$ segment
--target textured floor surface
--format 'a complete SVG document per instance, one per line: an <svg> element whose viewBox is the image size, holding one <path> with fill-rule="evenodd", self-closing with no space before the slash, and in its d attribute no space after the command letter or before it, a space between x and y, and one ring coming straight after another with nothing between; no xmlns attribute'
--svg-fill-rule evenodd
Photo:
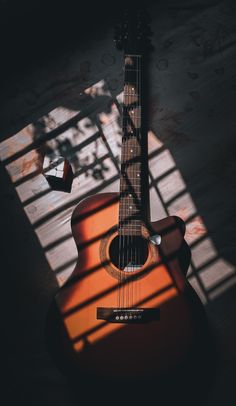
<svg viewBox="0 0 236 406"><path fill-rule="evenodd" d="M77 253L70 229L70 219L73 209L80 199L91 194L118 190L121 125L120 111L122 98L122 52L116 50L113 43L113 29L108 25L88 40L88 45L65 47L53 57L43 60L41 64L32 66L27 74L20 73L5 85L1 98L0 120L1 124L0 142L2 255L4 264L3 277L3 293L6 309L3 323L7 339L5 343L9 351L9 400L13 391L27 404L40 404L75 405L75 400L70 397L66 380L54 366L45 348L44 337L45 318L49 304L58 287L64 284L73 269ZM186 239L192 249L192 259L188 277L204 304L217 341L217 369L208 393L202 405L235 405L236 341L235 315L236 305L236 258L235 219L236 195L235 186L236 164L235 117L236 69L235 46L236 34L234 2L177 2L166 1L150 6L154 50L151 54L149 68L149 154L151 209L152 220L159 219L169 214L179 215L187 224ZM45 156L65 156L71 163L74 175L71 193L52 191L42 172L42 161ZM200 390L196 381L196 391Z"/></svg>

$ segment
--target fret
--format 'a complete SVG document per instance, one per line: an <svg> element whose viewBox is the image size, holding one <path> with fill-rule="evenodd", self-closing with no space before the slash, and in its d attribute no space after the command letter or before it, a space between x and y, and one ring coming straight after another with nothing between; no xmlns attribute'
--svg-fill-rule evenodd
<svg viewBox="0 0 236 406"><path fill-rule="evenodd" d="M133 180L132 181L136 181L134 183L132 182L132 185L135 186L135 183L137 186L141 184L141 181L137 182L136 183L137 178L138 177L133 177L129 176L131 177L127 177L125 178L129 181Z"/></svg>
<svg viewBox="0 0 236 406"><path fill-rule="evenodd" d="M129 198L132 199L130 198L134 199L138 199L139 198L135 195L139 195L137 196L141 195L141 192L139 191L131 194L130 191L125 192L127 191L123 192L120 193L120 198L122 199L126 196L128 195L126 194L131 195L133 196Z"/></svg>
<svg viewBox="0 0 236 406"><path fill-rule="evenodd" d="M125 215L127 217L137 215L141 213L141 209L140 211L141 206L138 207L140 208L130 209L129 210L129 206L125 207L127 206L122 205L119 210L120 212L120 214Z"/></svg>
<svg viewBox="0 0 236 406"><path fill-rule="evenodd" d="M140 190L141 186L141 182L138 184L133 184L133 182L130 186L134 188L137 187L139 187ZM128 184L124 185L127 186L127 185Z"/></svg>
<svg viewBox="0 0 236 406"><path fill-rule="evenodd" d="M131 223L131 222L136 220L141 221L141 213L130 215L126 215L123 213L119 213L120 222L121 221L125 221Z"/></svg>
<svg viewBox="0 0 236 406"><path fill-rule="evenodd" d="M134 220L137 219L135 220L140 220L141 218L141 212L130 214L129 212L128 214L126 213L119 212L119 216L121 220L123 219L124 221L124 219L128 221Z"/></svg>
<svg viewBox="0 0 236 406"><path fill-rule="evenodd" d="M140 221L141 219L141 214L143 213L130 214L128 215L124 213L119 213L119 217L120 221L125 221L131 223L133 221Z"/></svg>
<svg viewBox="0 0 236 406"><path fill-rule="evenodd" d="M130 110L130 114L132 115L125 114L124 116L123 114L123 119L141 119L141 115L135 115L133 112L133 110Z"/></svg>
<svg viewBox="0 0 236 406"><path fill-rule="evenodd" d="M123 201L122 206L120 209L120 214L126 214L128 217L131 213L131 215L136 214L140 214L141 204L137 205L138 204L133 204L134 207L135 205L135 210L132 208L131 210L129 204L124 204L124 203Z"/></svg>
<svg viewBox="0 0 236 406"><path fill-rule="evenodd" d="M122 208L124 208L128 210L132 210L141 208L141 201L138 203L134 202L134 200L131 201L133 202L128 202L122 201Z"/></svg>
<svg viewBox="0 0 236 406"><path fill-rule="evenodd" d="M126 109L127 113L123 113L123 118L141 118L141 111L137 113L135 110L136 108L136 106L130 105L126 105ZM138 105L137 107L139 107ZM130 114L127 114L128 113Z"/></svg>
<svg viewBox="0 0 236 406"><path fill-rule="evenodd" d="M140 222L138 224L128 223L123 222L119 224L119 228L122 229L128 229L139 230L141 227L142 222L141 220L137 220Z"/></svg>
<svg viewBox="0 0 236 406"><path fill-rule="evenodd" d="M125 127L123 127L123 132L122 141L124 146L125 144L125 142L129 140L131 140L135 141L137 145L140 145L140 142L141 132L137 132L140 130L136 128L134 131L135 132L129 132L125 131L128 129Z"/></svg>
<svg viewBox="0 0 236 406"><path fill-rule="evenodd" d="M136 170L141 170L141 155L139 154L131 156L129 155L123 155L121 163L122 171L124 174L127 168L128 170L128 168L133 171Z"/></svg>
<svg viewBox="0 0 236 406"><path fill-rule="evenodd" d="M135 197L137 194L138 197L136 198L141 200L141 197L139 197L139 193L141 193L141 188L139 191L135 191L134 193ZM121 193L123 193L122 189L120 192ZM121 199L121 201L122 201L122 200Z"/></svg>
<svg viewBox="0 0 236 406"><path fill-rule="evenodd" d="M130 180L134 180L135 183L139 184L140 182L140 174L138 171L136 174L132 172L135 172L135 169L130 166L125 170L127 171L123 170L121 173L122 176L123 174L123 178L125 181Z"/></svg>
<svg viewBox="0 0 236 406"><path fill-rule="evenodd" d="M124 92L123 95L126 96L135 96L139 97L139 94L135 93L130 93Z"/></svg>
<svg viewBox="0 0 236 406"><path fill-rule="evenodd" d="M122 222L123 223L119 224L119 228L122 229L127 228L135 230L136 228L136 230L140 229L142 221L141 223L141 220L139 220L139 224L134 224Z"/></svg>
<svg viewBox="0 0 236 406"><path fill-rule="evenodd" d="M127 186L127 182L133 180L131 181L135 181L131 183L133 184L131 185L136 186L134 185L138 186L141 185L141 181L137 181L137 178L135 177L136 178L132 177L134 178L124 177L124 175L122 179L121 177L121 181L122 181L124 186Z"/></svg>
<svg viewBox="0 0 236 406"><path fill-rule="evenodd" d="M126 105L126 110L123 114L123 119L128 119L141 118L141 110L140 106Z"/></svg>
<svg viewBox="0 0 236 406"><path fill-rule="evenodd" d="M124 202L120 201L122 202L122 206L121 204L119 210L126 213L128 216L130 213L132 214L137 212L138 213L140 212L141 204L135 204L134 202L130 203L128 203L128 204L123 201Z"/></svg>
<svg viewBox="0 0 236 406"><path fill-rule="evenodd" d="M141 114L141 110L140 106L136 106L127 104L125 106L126 111L123 112L123 119L124 117L127 118L132 118L136 117L140 118ZM140 111L136 111L137 108L140 108Z"/></svg>
<svg viewBox="0 0 236 406"><path fill-rule="evenodd" d="M131 210L133 211L124 208L118 212L120 213L119 214L120 218L125 218L129 219L129 218L131 219L136 218L140 219L141 214L141 210L139 209L138 209L135 211Z"/></svg>
<svg viewBox="0 0 236 406"><path fill-rule="evenodd" d="M132 212L136 210L136 211L140 211L141 207L142 207L141 202L141 200L137 205L137 203L133 201L129 203L122 202L121 210L122 209L123 211L123 209L127 211L128 212L132 211ZM130 208L132 204L132 208L130 210Z"/></svg>
<svg viewBox="0 0 236 406"><path fill-rule="evenodd" d="M121 230L125 230L127 231L131 230L138 231L140 230L141 232L141 228L142 220L139 220L140 224L135 226L133 224L129 223L125 223L119 224L119 227L117 227Z"/></svg>
<svg viewBox="0 0 236 406"><path fill-rule="evenodd" d="M135 226L133 227L138 227L140 224L142 220L140 219L133 219L132 222L128 223L130 225ZM122 226L122 225L126 225L127 226L127 221L130 221L128 220L122 220L118 223Z"/></svg>
<svg viewBox="0 0 236 406"><path fill-rule="evenodd" d="M135 206L135 210L133 207L131 210L129 205L124 205L124 203L123 203L120 209L120 214L124 215L125 214L127 216L138 214L140 214L141 210L141 204L137 205L139 206L137 208L136 205L132 205Z"/></svg>
<svg viewBox="0 0 236 406"><path fill-rule="evenodd" d="M129 203L128 204L121 200L120 203L122 202L122 203L119 208L120 211L125 212L128 216L131 212L131 214L137 212L139 213L142 206L141 203L141 199L139 204L136 204L134 201Z"/></svg>
<svg viewBox="0 0 236 406"><path fill-rule="evenodd" d="M130 175L126 172L124 172L120 174L124 175L124 180L133 180L138 184L142 182L138 180L140 180L140 174L138 177L138 173L136 176L132 176L132 174ZM133 171L132 167L129 167L129 168L131 172Z"/></svg>
<svg viewBox="0 0 236 406"><path fill-rule="evenodd" d="M123 177L121 177L121 181L123 182L123 186L127 186L127 183L132 180L133 181L132 186L136 186L134 185L138 186L141 185L141 179L140 181L136 181L139 179L133 177L134 178L129 178L128 176L124 176L124 173L123 175L122 173ZM137 177L139 178L139 176Z"/></svg>
<svg viewBox="0 0 236 406"><path fill-rule="evenodd" d="M137 224L136 224L132 222L128 223L124 221L120 222L119 224L119 228L122 229L127 228L136 230L140 229L142 222L141 218L140 220L136 220Z"/></svg>
<svg viewBox="0 0 236 406"><path fill-rule="evenodd" d="M125 68L125 72L140 72L140 68L137 69L133 68L129 68L129 65L126 65Z"/></svg>
<svg viewBox="0 0 236 406"><path fill-rule="evenodd" d="M126 224L124 223L119 225L119 229L123 231L126 230L126 231L130 230L139 231L141 228L141 221L140 219L140 224L135 226L130 224Z"/></svg>
<svg viewBox="0 0 236 406"><path fill-rule="evenodd" d="M121 226L125 225L127 226L131 226L131 224L134 228L135 227L133 223L133 221L137 221L141 222L142 221L141 217L135 219L131 219L130 216L128 220L128 218L122 219L121 217L120 224ZM138 228L138 225L135 226Z"/></svg>
<svg viewBox="0 0 236 406"><path fill-rule="evenodd" d="M135 221L139 223L136 224L132 222L133 223L127 223L124 221L123 221L119 223L119 227L120 229L125 228L139 229L141 227L142 221L143 220L137 220Z"/></svg>
<svg viewBox="0 0 236 406"><path fill-rule="evenodd" d="M134 152L136 157L138 152L140 157L141 157L140 151L141 153L141 147L138 141L137 139L137 141L133 139L125 140L123 138L122 153L122 157L124 156L129 157L131 158L134 154ZM137 143L132 143L132 141L134 141Z"/></svg>
<svg viewBox="0 0 236 406"><path fill-rule="evenodd" d="M128 182L123 180L121 185L121 189L123 187L127 188L127 186L129 186L136 187L134 186L138 187L141 187L141 182L138 182L135 184L132 183L132 185L129 185ZM129 180L128 178L127 180Z"/></svg>
<svg viewBox="0 0 236 406"><path fill-rule="evenodd" d="M122 208L124 208L128 210L128 211L132 210L136 210L137 209L138 211L140 207L141 209L141 199L137 201L135 200L137 199L132 199L132 201L126 201L123 197L123 201L121 198L120 201L121 203L122 201Z"/></svg>
<svg viewBox="0 0 236 406"><path fill-rule="evenodd" d="M119 225L122 226L120 227L129 225L131 226L132 224L132 227L137 227L137 229L140 225L142 221L141 219L132 219L132 221L131 221L127 219L124 220L124 219L120 221L119 220Z"/></svg>
<svg viewBox="0 0 236 406"><path fill-rule="evenodd" d="M134 228L127 225L120 227L119 228L118 232L120 233L118 234L130 236L135 235L141 235L141 223L138 228Z"/></svg>
<svg viewBox="0 0 236 406"><path fill-rule="evenodd" d="M134 150L135 146L134 148L133 146L132 151L124 151L124 149L123 147L122 154L122 158L133 159L137 158L137 157L141 158L140 147L138 148L137 146L136 150L137 149L136 151Z"/></svg>
<svg viewBox="0 0 236 406"><path fill-rule="evenodd" d="M123 175L123 179L126 180L132 180L136 181L137 184L140 179L140 175L139 168L137 170L134 165L135 164L127 166L126 169L122 168L121 175Z"/></svg>
<svg viewBox="0 0 236 406"><path fill-rule="evenodd" d="M132 222L125 222L125 220L121 221L123 222L119 224L119 228L123 228L136 229L136 230L140 228L141 226L142 220L140 219L135 221L139 221L140 224L136 224L135 226Z"/></svg>
<svg viewBox="0 0 236 406"><path fill-rule="evenodd" d="M142 194L141 189L140 187L139 191L134 191L133 193L135 197L137 194L137 199L140 199L141 201L141 192ZM120 193L124 193L124 191L122 190L120 190ZM122 200L121 201L122 203Z"/></svg>
<svg viewBox="0 0 236 406"><path fill-rule="evenodd" d="M140 145L137 144L136 146L134 145L129 145L129 149L131 147L132 151L126 151L127 147L128 144L124 145L123 144L122 151L122 158L126 157L127 158L134 158L138 156L141 158L141 153L140 149L141 149ZM125 143L124 139L123 142ZM135 156L134 154L135 152Z"/></svg>

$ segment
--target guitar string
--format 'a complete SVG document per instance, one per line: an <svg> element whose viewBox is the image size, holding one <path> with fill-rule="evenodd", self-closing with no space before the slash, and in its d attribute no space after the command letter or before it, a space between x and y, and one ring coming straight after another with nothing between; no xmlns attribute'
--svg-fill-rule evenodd
<svg viewBox="0 0 236 406"><path fill-rule="evenodd" d="M132 225L132 221L129 214L129 204L128 206L125 200L125 217L127 220L126 241L127 239L126 250L126 260L125 265L127 266L127 270L125 275L125 279L129 278L130 266L130 253L131 241L130 230ZM128 160L126 166L126 184L127 190L129 189L130 185L130 178L129 174L132 167L130 168L129 162L130 152L130 141L129 143L130 138L128 137L127 136L126 147L126 152L127 150L126 159ZM127 85L126 83L127 89L127 103L129 115L128 113L127 115L126 130L128 134L128 129L130 117L130 86L128 74L127 75ZM126 294L126 300L125 307L129 307L130 286L129 281L128 282L125 286ZM128 70L125 71L128 73Z"/></svg>
<svg viewBox="0 0 236 406"><path fill-rule="evenodd" d="M136 62L137 74L136 72L137 78L136 76L137 88L138 102L138 106L140 106L140 91L141 93L139 77L140 65L140 57L136 57ZM140 217L140 206L141 190L140 183L141 185L140 163L138 159L139 164L138 165L139 176L138 191L136 201L138 205L137 209L139 210L139 219ZM140 159L141 152L140 139L140 125L141 123L140 118L138 118L136 123L137 129L137 141L136 139L139 158ZM135 263L139 266L137 255L137 252L140 251L141 247L140 247L135 246ZM134 279L135 289L136 292L137 283L136 285L136 279ZM139 113L140 107L138 109L138 117L139 117ZM140 220L140 224L141 226L141 222Z"/></svg>
<svg viewBox="0 0 236 406"><path fill-rule="evenodd" d="M142 136L141 127L141 83L141 57L139 57L138 60L138 79L139 87L138 94L139 99L138 104L140 107L139 106L140 123L138 131L138 138L140 154L140 174L139 199L139 204L141 208L141 200L142 196L141 191L141 168L142 170L141 163L142 158L141 153L142 149L141 148L141 134ZM142 238L141 227L141 219L140 220L140 238ZM141 255L141 246L139 250L138 249L139 255L140 257ZM138 261L138 265L142 265L139 263L142 261ZM136 297L136 301L138 301L139 297ZM140 245L142 246L141 240L140 240ZM141 217L141 213L140 212L140 217ZM139 280L138 278L138 282L139 284Z"/></svg>
<svg viewBox="0 0 236 406"><path fill-rule="evenodd" d="M126 228L127 228L126 223L125 210L124 197L122 197L122 218L124 226L123 229L123 245L122 252L123 250L122 256L123 254L122 279L122 292L123 294L122 307L125 307L125 293L126 293L124 281L125 281L125 270L124 272L126 261L126 256L125 248L127 244L125 232ZM124 177L122 178L123 182L123 188L126 189L127 179L127 164L126 160L127 150L127 142L126 135L127 121L126 112L127 108L126 105L127 103L126 96L124 93L124 106L123 110L124 116L124 145L123 143L124 148L123 149L124 153L123 157ZM126 84L126 64L125 66L125 81L124 92L125 94Z"/></svg>
<svg viewBox="0 0 236 406"><path fill-rule="evenodd" d="M128 216L128 222L129 224L127 232L128 230L127 260L127 273L126 277L129 278L129 274L132 269L132 234L130 231L132 227L132 222L130 204L127 204L128 208L126 208L126 214L124 215ZM130 154L132 147L132 138L128 137L127 144L127 149L129 149L127 156L128 157L127 172L127 183L128 183L130 187L131 185L130 190L132 190L132 185L130 177L128 174L130 173L132 179L132 162L130 167L129 157L132 155ZM127 102L129 114L128 113L129 118L127 119L129 123L129 125L127 122L127 131L130 124L130 103L131 105L130 88L131 84L130 83L129 75L127 75L128 77L127 84L128 82L127 88L128 86L128 102ZM127 285L127 295L128 299L126 305L128 307L129 307L130 285L129 279Z"/></svg>
<svg viewBox="0 0 236 406"><path fill-rule="evenodd" d="M133 218L132 213L134 205L134 188L132 184L132 182L130 182L131 186L131 195L132 193L131 200L131 204L132 210L131 208L130 224L131 222L130 229L130 248L131 246L130 253L130 272L129 277L132 276L133 268L133 252L134 238L132 226ZM131 295L129 306L130 308L132 305L132 301L131 303L132 297L132 279L130 280L128 284L130 292L130 297ZM133 87L132 81L129 85L129 92L128 92L130 96L129 105L133 103L132 96L132 85ZM132 180L134 180L134 164L132 161L132 156L130 153L131 159L131 166L130 171ZM133 147L134 142L134 138L132 137L130 138L131 142L131 148L135 153L135 147ZM131 127L135 127L134 123L130 121L130 125ZM135 58L133 57L132 56L133 63L135 62ZM133 105L132 108L133 110Z"/></svg>
<svg viewBox="0 0 236 406"><path fill-rule="evenodd" d="M138 144L138 134L137 129L138 120L135 116L134 120L135 124L134 123L135 133L135 157L136 159L137 154L138 150L137 146ZM134 87L134 91L137 96L139 94L138 77L138 71L137 69L138 59L136 56L134 59L135 63L136 75L136 82ZM135 244L134 245L134 259L132 256L132 260L134 264L133 271L133 273L135 269L135 265L137 265L136 255L137 247L137 242L138 240L136 234L134 237ZM137 193L135 193L134 192L133 199L133 203L137 212L138 211L137 202L138 202ZM136 183L137 171L137 163L135 169L135 165L133 162L133 179L135 179L135 183ZM134 301L133 294L134 286L135 282L133 278L132 278L131 282L132 290L132 307ZM133 235L134 234L136 233L134 232L136 227L134 227ZM137 187L136 192L137 192L138 188ZM135 158L135 162L136 162L136 160Z"/></svg>
<svg viewBox="0 0 236 406"><path fill-rule="evenodd" d="M132 183L133 173L133 165L132 161L133 145L133 138L131 137L128 139L130 140L129 144L129 158L131 158L131 162L129 166L130 179L129 179L131 198L131 202L128 203L128 216L130 223L128 235L129 235L129 242L128 246L129 254L129 260L128 279L130 276L131 271L132 273L132 247L133 243L132 228L132 215L133 203L132 199L133 195L133 187ZM131 95L132 83L129 78L128 85L128 95L129 117L129 126L132 127L133 121L134 120L133 115L134 111L133 110L133 105L132 107L132 111L130 107L131 103ZM128 290L130 290L130 280L128 283ZM132 65L134 61L133 55L132 58ZM132 113L132 121L130 116ZM130 305L128 302L128 306Z"/></svg>
<svg viewBox="0 0 236 406"><path fill-rule="evenodd" d="M124 293L124 287L122 283L123 281L123 272L122 274L124 267L124 240L125 238L123 232L124 234L125 223L122 212L123 212L123 192L122 195L122 199L120 203L122 224L121 230L122 248L122 258L121 277L121 292L122 298L121 307L125 306L124 305L123 301ZM122 182L122 190L124 189L125 177L125 164L124 160L125 150L125 141L126 143L125 136L125 106L125 94L124 97L124 101L123 99L124 104L123 109L123 132L122 155L122 178L121 176ZM124 84L125 82L126 70L124 70ZM125 85L124 88L125 90Z"/></svg>
<svg viewBox="0 0 236 406"><path fill-rule="evenodd" d="M136 77L136 81L135 92L138 96L139 93L138 80L138 69L137 71L138 58L135 58ZM137 157L138 147L137 149L138 141L138 130L137 126L138 122L138 119L136 119L135 126L134 125L136 133L135 134L136 138L135 143L135 154ZM136 236L136 242L134 248L134 264L137 265L136 253L137 251L137 243L138 239ZM138 203L137 192L135 197L134 195L136 209L137 209L138 212L137 201ZM135 282L132 278L132 287L135 283ZM132 303L134 302L134 298L132 296ZM137 170L133 172L136 172L136 178L137 176ZM138 189L137 187L136 191L136 193ZM135 173L133 174L135 175ZM136 183L136 180L135 181Z"/></svg>
<svg viewBox="0 0 236 406"><path fill-rule="evenodd" d="M142 186L141 182L142 168L142 160L143 158L141 154L142 150L142 130L141 126L142 122L142 107L141 94L142 88L141 90L142 85L141 81L142 79L141 77L142 61L140 56L139 61L139 96L140 116L140 122L139 135L140 155L140 173L141 171L140 178L140 192L139 201L142 208L143 208L142 195ZM140 282L138 277L138 289L137 302L139 302L139 294ZM139 263L141 266L141 250L139 250ZM142 221L140 221L140 231L142 237Z"/></svg>
<svg viewBox="0 0 236 406"><path fill-rule="evenodd" d="M122 212L122 216L123 214L125 220L124 237L124 268L123 273L124 283L126 278L125 270L127 262L128 256L128 254L126 250L127 248L128 241L126 233L129 227L127 226L126 228L126 223L128 223L126 214L126 210L125 197L124 198ZM124 157L125 163L125 188L126 190L128 178L127 163L127 157L128 151L127 144L128 144L126 135L127 129L127 107L128 103L127 96L125 93L125 144L125 159ZM124 308L127 301L127 289L126 284L123 285L124 295L124 301L123 306ZM126 85L127 73L126 66L125 68L125 91L126 89Z"/></svg>
<svg viewBox="0 0 236 406"><path fill-rule="evenodd" d="M125 131L124 129L125 137L125 155L124 159L125 163L125 194L123 202L122 214L125 221L124 234L124 259L123 280L125 283L127 276L126 272L128 268L129 252L129 235L127 235L129 228L129 219L127 215L127 207L126 203L127 195L126 197L128 186L129 181L128 172L128 165L127 161L128 153L128 141L127 134L128 122L128 118L127 109L129 105L129 92L126 92L127 84L127 69L125 65ZM123 307L127 306L129 295L129 288L128 284L124 283L123 286L124 299L123 303Z"/></svg>
<svg viewBox="0 0 236 406"><path fill-rule="evenodd" d="M122 126L123 124L121 151L121 167L120 188L119 211L119 281L118 279L119 285L118 293L119 297L118 302L119 306L117 307L123 307L123 288L122 284L123 280L123 276L122 271L124 267L124 237L123 232L125 225L124 219L122 213L123 200L124 178L124 172L125 174L124 165L125 142L125 120L124 107L123 105L123 109ZM123 102L125 106L125 84L124 86L124 93ZM125 67L125 63L124 64L124 84L125 82L125 72L126 74ZM125 59L124 57L124 63Z"/></svg>

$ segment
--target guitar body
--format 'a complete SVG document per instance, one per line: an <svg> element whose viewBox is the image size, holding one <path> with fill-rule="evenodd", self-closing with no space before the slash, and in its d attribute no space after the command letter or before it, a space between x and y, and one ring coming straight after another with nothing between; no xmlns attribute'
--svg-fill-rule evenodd
<svg viewBox="0 0 236 406"><path fill-rule="evenodd" d="M186 278L190 257L190 251L184 239L185 226L182 220L172 215L156 222L149 222L148 217L148 188L149 184L148 169L147 127L142 119L145 111L142 68L146 59L147 44L145 40L147 19L142 11L138 12L135 19L133 9L122 30L124 37L122 41L125 52L124 59L124 88L121 155L120 164L120 192L94 195L84 200L76 207L72 216L72 231L78 250L78 262L70 278L58 293L49 313L47 325L51 351L58 365L77 382L83 382L80 387L86 387L85 399L91 391L93 381L97 384L95 394L111 391L113 405L119 391L122 397L125 389L137 389L138 398L144 382L148 383L154 379L155 385L150 385L156 390L157 377L164 377L181 365L185 365L190 356L199 345L199 335L204 314L202 305ZM133 381L140 382L140 386L128 385ZM121 381L127 384L117 386ZM136 403L131 395L132 404ZM106 391L99 391L102 386Z"/></svg>
<svg viewBox="0 0 236 406"><path fill-rule="evenodd" d="M115 255L119 256L119 249L115 242L118 238L117 225L119 202L118 193L106 193L90 197L82 201L75 209L72 218L72 231L78 250L78 262L70 278L57 295L48 318L48 331L50 338L52 351L56 360L68 370L75 371L80 375L117 380L147 379L165 374L169 370L174 368L187 358L196 343L198 324L203 312L201 303L194 291L187 281L186 274L190 257L190 251L184 239L185 226L181 219L171 216L156 222L142 225L142 238L145 245L146 255L143 265L134 271L130 280L130 273L117 268ZM159 245L152 242L153 234L161 237Z"/></svg>

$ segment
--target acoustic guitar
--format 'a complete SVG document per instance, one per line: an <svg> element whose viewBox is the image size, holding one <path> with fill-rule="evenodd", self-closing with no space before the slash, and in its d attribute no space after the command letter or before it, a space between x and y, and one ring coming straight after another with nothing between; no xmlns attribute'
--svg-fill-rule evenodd
<svg viewBox="0 0 236 406"><path fill-rule="evenodd" d="M103 193L88 197L80 202L75 209L72 216L72 231L78 250L78 260L72 275L57 294L48 316L47 335L50 339L50 346L54 359L65 372L85 377L113 381L123 381L142 380L161 376L169 370L174 369L187 358L196 345L200 319L204 314L202 304L186 278L186 274L190 259L190 250L184 239L185 226L182 220L175 216L170 216L154 222L150 221L149 212L147 160L147 136L143 119L143 84L145 60L147 59L147 23L145 15L141 13L137 18L128 18L122 27L118 40L119 47L124 47L124 76L123 129L121 155L120 186L120 193Z"/></svg>

